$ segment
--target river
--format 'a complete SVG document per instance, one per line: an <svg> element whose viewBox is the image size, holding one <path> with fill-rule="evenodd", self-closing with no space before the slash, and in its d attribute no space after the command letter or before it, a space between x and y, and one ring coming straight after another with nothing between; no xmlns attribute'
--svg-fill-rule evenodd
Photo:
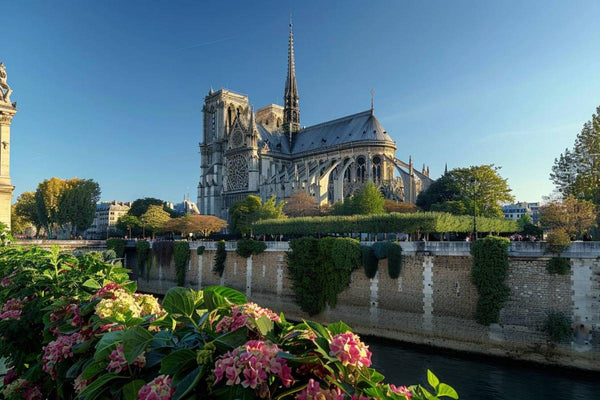
<svg viewBox="0 0 600 400"><path fill-rule="evenodd" d="M472 400L492 399L497 400L519 400L542 399L589 400L600 399L600 373L591 373L569 369L552 368L529 363L523 363L496 358L489 358L417 346L369 337L364 337L372 352L373 367L385 375L386 382L398 384L426 384L426 372L428 368L437 375L441 382L447 383L457 391L461 399Z"/></svg>

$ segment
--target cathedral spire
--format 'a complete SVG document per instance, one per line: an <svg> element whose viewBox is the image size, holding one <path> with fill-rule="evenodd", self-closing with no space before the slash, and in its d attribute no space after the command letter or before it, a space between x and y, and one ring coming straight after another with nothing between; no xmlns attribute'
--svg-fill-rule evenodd
<svg viewBox="0 0 600 400"><path fill-rule="evenodd" d="M285 85L284 104L284 117L283 126L284 130L288 135L291 145L293 137L293 133L298 131L300 129L299 100L295 70L293 31L292 19L290 14L289 35L288 62L287 76Z"/></svg>

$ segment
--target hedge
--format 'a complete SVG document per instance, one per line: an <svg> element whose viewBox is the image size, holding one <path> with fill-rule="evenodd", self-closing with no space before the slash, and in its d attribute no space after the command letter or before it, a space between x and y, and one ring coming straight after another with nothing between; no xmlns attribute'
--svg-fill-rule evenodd
<svg viewBox="0 0 600 400"><path fill-rule="evenodd" d="M396 232L409 233L434 233L457 232L471 232L473 228L473 216L462 215L458 216L447 213L429 212L420 212L418 213L395 213L375 215L332 216L318 217L303 217L284 219L274 219L257 221L253 225L253 233L258 234L310 235L329 234L360 233L392 233ZM519 231L518 221L495 218L477 217L478 232L510 233Z"/></svg>

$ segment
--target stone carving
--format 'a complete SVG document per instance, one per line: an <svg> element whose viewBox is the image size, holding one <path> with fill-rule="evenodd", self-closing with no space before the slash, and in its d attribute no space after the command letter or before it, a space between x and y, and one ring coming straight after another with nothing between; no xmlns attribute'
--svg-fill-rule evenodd
<svg viewBox="0 0 600 400"><path fill-rule="evenodd" d="M10 87L7 82L7 77L6 70L5 66L3 62L0 62L0 101L7 102L5 103L11 104L10 97L12 93L12 91Z"/></svg>
<svg viewBox="0 0 600 400"><path fill-rule="evenodd" d="M403 202L404 200L404 186L402 180L399 178L395 178L395 179L387 181L382 182L379 189L383 193L386 198L391 200Z"/></svg>
<svg viewBox="0 0 600 400"><path fill-rule="evenodd" d="M227 190L229 191L244 190L248 188L249 173L248 172L248 164L246 159L243 155L239 154L233 156L228 159L227 166Z"/></svg>

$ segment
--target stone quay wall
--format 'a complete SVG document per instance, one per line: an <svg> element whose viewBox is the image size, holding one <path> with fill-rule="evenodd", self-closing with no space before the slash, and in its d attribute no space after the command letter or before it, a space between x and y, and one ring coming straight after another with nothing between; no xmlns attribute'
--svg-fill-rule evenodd
<svg viewBox="0 0 600 400"><path fill-rule="evenodd" d="M213 272L216 242L190 242L191 255L186 275L186 286L197 289L212 285L225 285L245 293L250 300L285 314L291 320L310 319L325 323L343 320L360 333L409 342L551 364L600 370L600 242L576 242L562 255L570 258L571 270L569 275L550 275L545 268L551 255L545 252L544 243L513 242L510 249L510 265L506 282L510 289L510 297L501 312L499 323L485 326L479 324L473 319L479 294L470 279L471 268L470 242L403 242L403 267L399 279L389 279L386 260L380 260L378 274L372 279L367 278L361 268L353 272L350 286L340 294L335 308L328 308L321 314L310 317L301 311L295 303L285 255L290 246L285 242L269 242L265 253L244 259L235 253L235 243L227 243L227 257L222 278ZM170 265L153 265L147 275L137 277L140 290L161 295L175 285L175 269L172 261ZM551 343L542 329L547 315L552 311L561 311L573 319L576 333L571 341L556 345ZM135 249L128 248L126 264L135 270L137 263ZM201 245L206 247L203 255L197 256L196 248Z"/></svg>

